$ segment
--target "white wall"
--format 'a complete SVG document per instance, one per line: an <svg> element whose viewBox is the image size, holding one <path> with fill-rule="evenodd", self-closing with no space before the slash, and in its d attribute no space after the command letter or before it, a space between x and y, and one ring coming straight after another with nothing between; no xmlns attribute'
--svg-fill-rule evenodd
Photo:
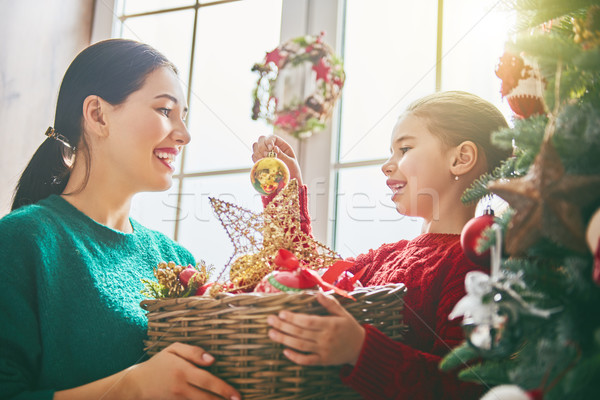
<svg viewBox="0 0 600 400"><path fill-rule="evenodd" d="M0 217L9 212L13 191L20 175L35 150L44 139L43 135L47 127L53 124L55 105L62 76L74 56L90 43L91 27L93 15L94 0L0 0L0 38L0 103Z"/></svg>

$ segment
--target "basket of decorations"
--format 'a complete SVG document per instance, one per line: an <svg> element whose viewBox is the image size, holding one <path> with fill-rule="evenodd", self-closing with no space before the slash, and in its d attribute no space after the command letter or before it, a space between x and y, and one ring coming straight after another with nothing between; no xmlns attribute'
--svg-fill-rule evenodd
<svg viewBox="0 0 600 400"><path fill-rule="evenodd" d="M235 252L220 275L214 282L209 282L211 273L203 262L195 266L180 266L173 263L162 263L154 269L157 281L145 281L144 293L153 299L144 300L141 304L148 314L148 337L145 343L147 352L152 356L176 341L199 346L214 356L216 360L207 370L236 387L245 399L342 399L359 398L357 394L342 384L339 377L340 367L297 366L284 356L282 345L269 339L267 317L283 310L326 316L327 312L317 301L315 295L318 291L330 291L360 324L371 324L394 340L401 340L405 329L402 321L404 284L393 284L377 287L361 287L359 280L362 271L348 272L353 264L343 260L334 252L301 231L297 182L293 180L279 192L260 215L230 203L211 198L212 205L234 246Z"/></svg>

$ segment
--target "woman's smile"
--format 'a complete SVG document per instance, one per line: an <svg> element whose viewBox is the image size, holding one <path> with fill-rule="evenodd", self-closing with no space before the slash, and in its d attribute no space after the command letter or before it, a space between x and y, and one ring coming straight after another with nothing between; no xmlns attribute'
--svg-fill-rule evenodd
<svg viewBox="0 0 600 400"><path fill-rule="evenodd" d="M154 150L154 155L160 162L166 166L172 171L176 170L174 166L176 156L179 154L179 150L176 148L160 148Z"/></svg>

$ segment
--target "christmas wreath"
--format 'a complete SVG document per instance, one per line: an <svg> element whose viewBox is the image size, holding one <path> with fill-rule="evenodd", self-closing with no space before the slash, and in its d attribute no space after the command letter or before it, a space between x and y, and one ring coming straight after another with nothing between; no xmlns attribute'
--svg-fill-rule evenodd
<svg viewBox="0 0 600 400"><path fill-rule="evenodd" d="M254 103L252 113L252 120L262 118L272 125L287 132L297 138L304 138L324 128L326 120L331 116L335 102L339 98L345 79L342 62L322 40L324 32L317 36L304 36L292 39L282 44L273 50L267 53L262 63L256 63L251 70L260 74L254 93ZM280 92L284 75L293 68L311 66L310 73L314 83L314 90L302 100L295 98L287 100L285 105Z"/></svg>

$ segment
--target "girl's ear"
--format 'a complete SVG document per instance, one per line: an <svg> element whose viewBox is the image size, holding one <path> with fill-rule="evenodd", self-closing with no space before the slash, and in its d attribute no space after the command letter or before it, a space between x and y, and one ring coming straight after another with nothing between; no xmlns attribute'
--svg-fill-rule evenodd
<svg viewBox="0 0 600 400"><path fill-rule="evenodd" d="M97 95L90 95L85 98L83 104L83 111L84 131L97 137L106 137L108 134L108 124L107 126L105 110L110 105Z"/></svg>
<svg viewBox="0 0 600 400"><path fill-rule="evenodd" d="M474 169L477 164L479 156L477 145L471 141L464 141L454 148L454 153L451 160L452 164L450 170L453 175L458 177L468 173Z"/></svg>

